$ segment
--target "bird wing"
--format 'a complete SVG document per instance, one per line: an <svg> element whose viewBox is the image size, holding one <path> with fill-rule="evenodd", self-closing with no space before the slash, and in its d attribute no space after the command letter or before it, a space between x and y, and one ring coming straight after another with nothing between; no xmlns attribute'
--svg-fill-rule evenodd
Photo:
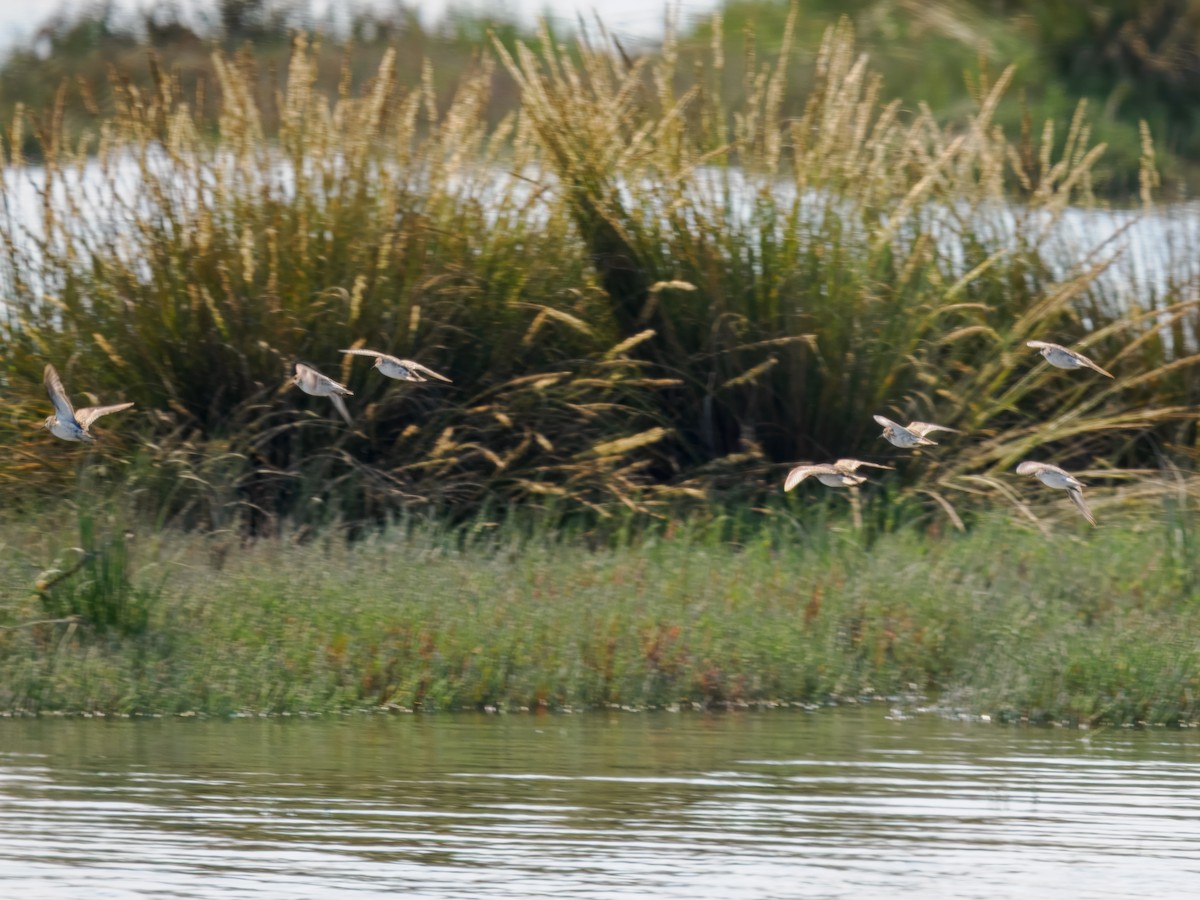
<svg viewBox="0 0 1200 900"><path fill-rule="evenodd" d="M304 363L296 362L295 369L299 377L311 380L317 385L328 387L332 390L352 396L352 392L347 389L346 386L336 381L312 367Z"/></svg>
<svg viewBox="0 0 1200 900"><path fill-rule="evenodd" d="M834 466L826 464L819 464L815 465L801 465L790 470L786 478L784 488L788 492L810 475L827 474L841 474Z"/></svg>
<svg viewBox="0 0 1200 900"><path fill-rule="evenodd" d="M877 423L885 427L903 427L884 416L876 414L872 417Z"/></svg>
<svg viewBox="0 0 1200 900"><path fill-rule="evenodd" d="M1058 469L1048 464L1030 460L1020 462L1016 469L1017 473L1023 475L1036 475L1041 472L1050 469Z"/></svg>
<svg viewBox="0 0 1200 900"><path fill-rule="evenodd" d="M1082 354L1072 350L1067 350L1068 353L1081 364L1098 372L1110 378L1114 378L1114 376L1087 357Z"/></svg>
<svg viewBox="0 0 1200 900"><path fill-rule="evenodd" d="M124 403L95 407L90 407L77 410L75 413L76 420L82 428L86 429L99 417L127 409L133 406L133 401Z"/></svg>
<svg viewBox="0 0 1200 900"><path fill-rule="evenodd" d="M332 393L329 397L337 410L349 426L353 427L353 422L344 401L338 393Z"/></svg>
<svg viewBox="0 0 1200 900"><path fill-rule="evenodd" d="M837 471L843 473L852 473L858 468L862 466L872 467L882 469L890 469L894 467L853 459L839 459L833 464L833 468Z"/></svg>
<svg viewBox="0 0 1200 900"><path fill-rule="evenodd" d="M1049 342L1037 341L1026 341L1027 346L1039 349L1056 349L1072 357L1076 362L1110 378L1114 378L1114 376L1087 357L1077 351L1061 345Z"/></svg>
<svg viewBox="0 0 1200 900"><path fill-rule="evenodd" d="M912 421L905 428L921 437L925 437L929 433L935 431L945 431L955 433L961 433L956 429L931 423Z"/></svg>
<svg viewBox="0 0 1200 900"><path fill-rule="evenodd" d="M1053 464L1038 463L1035 474L1050 472L1058 475L1065 479L1068 483L1082 488L1082 483L1066 470Z"/></svg>
<svg viewBox="0 0 1200 900"><path fill-rule="evenodd" d="M1030 461L1025 461L1018 465L1017 474L1028 474L1039 478L1044 473L1053 473L1061 477L1066 483L1066 490L1083 488L1083 484L1073 474L1062 468L1052 464Z"/></svg>
<svg viewBox="0 0 1200 900"><path fill-rule="evenodd" d="M388 359L399 362L396 358L382 352L364 349L345 349L338 352L345 354L373 357Z"/></svg>
<svg viewBox="0 0 1200 900"><path fill-rule="evenodd" d="M410 369L430 375L445 382L452 383L451 379L436 372L420 363L410 360L399 360L400 364Z"/></svg>
<svg viewBox="0 0 1200 900"><path fill-rule="evenodd" d="M1081 489L1075 487L1067 488L1067 493L1075 505L1091 525L1096 526L1096 521L1084 497Z"/></svg>
<svg viewBox="0 0 1200 900"><path fill-rule="evenodd" d="M298 382L303 382L308 385L315 388L322 376L317 370L301 362L295 362L294 367L295 376ZM300 386L304 388L304 384Z"/></svg>
<svg viewBox="0 0 1200 900"><path fill-rule="evenodd" d="M66 393L59 375L52 364L46 364L44 371L44 385L59 417L68 421L75 417L75 411Z"/></svg>

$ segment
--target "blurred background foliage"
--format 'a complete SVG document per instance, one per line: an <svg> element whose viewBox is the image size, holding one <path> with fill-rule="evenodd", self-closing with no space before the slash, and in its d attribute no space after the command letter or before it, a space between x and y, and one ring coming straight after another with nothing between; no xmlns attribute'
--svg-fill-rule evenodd
<svg viewBox="0 0 1200 900"><path fill-rule="evenodd" d="M883 79L882 95L901 98L909 110L924 102L941 124L963 121L981 93L977 72L1017 64L1013 87L996 112L996 121L1012 129L1047 119L1068 120L1080 98L1089 102L1094 137L1110 147L1094 174L1099 190L1118 199L1136 194L1140 149L1138 122L1145 119L1154 135L1164 184L1172 191L1192 190L1200 176L1195 160L1200 158L1200 2L1196 0L1116 0L1084 4L1071 0L799 0L795 50L800 59L815 53L822 31L846 14L854 24L859 44ZM320 89L336 93L348 60L352 86L370 77L387 47L396 48L399 80L418 78L425 60L431 61L438 94L445 99L481 51L487 33L497 33L509 48L518 37L536 43L537 36L506 14L452 10L434 24L424 24L411 5L353 7L337 31L312 20L301 0L213 0L186 14L173 4L155 4L133 15L103 2L51 16L30 45L12 48L0 66L0 118L7 120L18 102L33 110L50 108L62 83L72 86L64 100L68 122L94 107L112 109L107 77L114 72L143 89L152 84L148 48L154 50L185 92L212 83L211 47L232 53L252 45L255 86L262 99L269 100L288 57L291 31L298 28L325 32L317 63ZM778 51L789 0L729 0L721 5L725 58L723 94L733 100L742 89L749 45L768 56ZM687 16L675 38L684 60L711 52L711 25L707 16ZM487 114L493 123L519 103L506 72L496 72ZM785 111L796 113L811 85L803 65L794 71ZM622 49L632 56L656 51L647 41L625 38ZM551 26L561 37L573 22L559 16ZM620 22L605 22L619 34Z"/></svg>

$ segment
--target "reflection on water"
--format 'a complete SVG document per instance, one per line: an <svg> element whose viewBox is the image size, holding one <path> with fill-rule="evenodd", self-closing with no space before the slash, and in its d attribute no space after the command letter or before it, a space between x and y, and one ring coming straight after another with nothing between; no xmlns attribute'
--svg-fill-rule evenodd
<svg viewBox="0 0 1200 900"><path fill-rule="evenodd" d="M487 717L465 716L209 722L8 721L0 723L0 862L5 896L361 896L397 894L416 897L609 896L745 897L910 895L959 897L1184 895L1200 875L1200 735L1190 732L1071 732L963 724L925 716L890 722L881 708L815 712Z"/></svg>

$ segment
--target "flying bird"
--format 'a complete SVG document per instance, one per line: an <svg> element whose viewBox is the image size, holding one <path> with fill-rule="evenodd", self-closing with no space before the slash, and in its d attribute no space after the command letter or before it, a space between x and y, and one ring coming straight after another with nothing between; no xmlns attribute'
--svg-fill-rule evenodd
<svg viewBox="0 0 1200 900"><path fill-rule="evenodd" d="M1044 358L1052 365L1059 368L1068 369L1089 368L1110 378L1114 377L1113 375L1082 354L1058 344L1040 341L1027 341L1026 345L1033 348L1039 349Z"/></svg>
<svg viewBox="0 0 1200 900"><path fill-rule="evenodd" d="M45 419L41 428L48 430L55 436L65 440L74 441L92 442L96 440L89 430L92 423L99 417L130 408L135 404L131 402L103 406L74 409L67 395L59 375L52 364L47 364L44 369L44 385L56 412Z"/></svg>
<svg viewBox="0 0 1200 900"><path fill-rule="evenodd" d="M917 446L934 445L938 443L925 436L929 433L935 431L944 431L958 433L956 429L929 423L914 421L905 426L899 424L881 415L874 415L874 420L885 427L881 436L895 446L903 448L912 448Z"/></svg>
<svg viewBox="0 0 1200 900"><path fill-rule="evenodd" d="M852 459L840 459L833 463L808 465L801 465L790 470L786 478L784 488L788 492L809 476L816 476L821 483L832 487L855 486L866 481L866 477L854 474L861 465L887 470L893 467Z"/></svg>
<svg viewBox="0 0 1200 900"><path fill-rule="evenodd" d="M403 359L376 351L363 349L347 349L338 351L347 354L374 357L375 361L373 367L378 369L384 376L398 380L417 382L427 381L426 375L450 383L450 379L415 361Z"/></svg>
<svg viewBox="0 0 1200 900"><path fill-rule="evenodd" d="M306 393L316 396L328 396L347 424L353 426L353 422L341 396L351 396L353 392L349 390L343 385L326 376L307 364L300 362L295 362L295 375L291 381Z"/></svg>
<svg viewBox="0 0 1200 900"><path fill-rule="evenodd" d="M1016 470L1018 474L1034 476L1047 486L1058 489L1065 489L1072 501L1089 523L1095 526L1096 521L1083 496L1082 489L1084 485L1075 477L1061 468L1050 464L1027 460L1020 463Z"/></svg>

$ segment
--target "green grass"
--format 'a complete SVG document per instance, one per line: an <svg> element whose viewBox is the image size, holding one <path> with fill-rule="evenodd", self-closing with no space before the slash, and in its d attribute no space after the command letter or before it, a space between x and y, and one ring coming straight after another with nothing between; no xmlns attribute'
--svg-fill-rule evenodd
<svg viewBox="0 0 1200 900"><path fill-rule="evenodd" d="M1177 723L1197 720L1200 675L1200 599L1190 575L1172 561L1171 534L1154 520L1129 518L1114 527L1089 532L1067 521L1048 540L1008 519L991 519L969 534L936 538L912 528L877 537L869 546L836 515L814 530L782 514L771 523L738 529L732 542L728 523L679 524L588 550L586 533L568 537L485 523L454 531L416 523L389 529L349 544L331 531L310 539L245 541L234 536L141 532L131 540L130 587L154 593L145 629L137 634L98 629L87 618L47 623L32 587L49 546L28 523L4 525L0 601L0 709L25 712L80 711L139 714L324 712L385 707L415 709L661 707L674 704L825 703L921 692L947 708L1006 717L1098 723Z"/></svg>

